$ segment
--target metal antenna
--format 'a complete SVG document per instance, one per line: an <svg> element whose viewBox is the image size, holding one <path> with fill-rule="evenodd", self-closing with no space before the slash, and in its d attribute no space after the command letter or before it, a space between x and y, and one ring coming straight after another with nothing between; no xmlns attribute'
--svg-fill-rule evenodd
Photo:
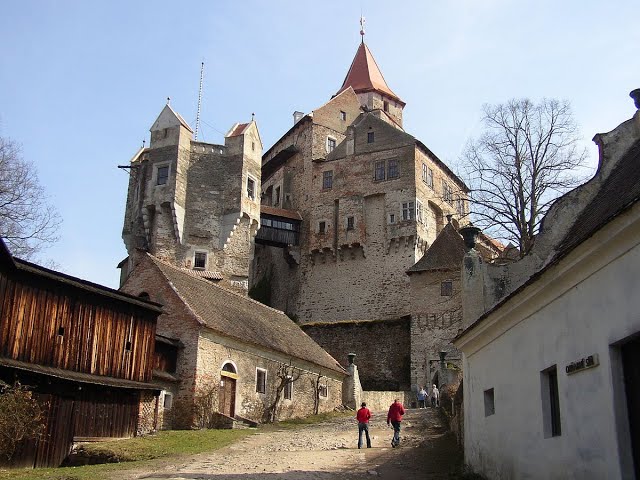
<svg viewBox="0 0 640 480"><path fill-rule="evenodd" d="M203 86L204 66L204 62L202 62L201 65L200 79L198 99L196 120L195 129L194 140L197 141L200 124L200 118L201 106Z"/></svg>

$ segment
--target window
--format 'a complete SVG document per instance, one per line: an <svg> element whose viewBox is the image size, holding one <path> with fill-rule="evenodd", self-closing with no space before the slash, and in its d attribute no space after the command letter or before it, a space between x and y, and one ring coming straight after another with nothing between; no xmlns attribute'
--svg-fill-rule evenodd
<svg viewBox="0 0 640 480"><path fill-rule="evenodd" d="M169 172L169 167L170 166L166 165L165 166L161 166L157 167L157 180L156 184L159 185L164 185L168 182Z"/></svg>
<svg viewBox="0 0 640 480"><path fill-rule="evenodd" d="M385 112L389 112L389 102L385 100L383 104L383 108Z"/></svg>
<svg viewBox="0 0 640 480"><path fill-rule="evenodd" d="M390 179L394 178L398 178L399 175L398 164L397 160L393 159L392 160L388 160L387 171L387 178Z"/></svg>
<svg viewBox="0 0 640 480"><path fill-rule="evenodd" d="M267 371L263 369L257 367L256 372L256 392L258 393L262 393L262 394L266 393L266 381Z"/></svg>
<svg viewBox="0 0 640 480"><path fill-rule="evenodd" d="M65 330L63 326L60 326L58 329L58 333L57 331L58 336L63 337L65 332Z"/></svg>
<svg viewBox="0 0 640 480"><path fill-rule="evenodd" d="M279 186L275 188L275 199L274 204L275 206L279 205L280 201L280 188Z"/></svg>
<svg viewBox="0 0 640 480"><path fill-rule="evenodd" d="M326 222L324 221L320 221L318 225L318 232L319 234L323 234L326 233Z"/></svg>
<svg viewBox="0 0 640 480"><path fill-rule="evenodd" d="M556 365L555 365L541 372L542 401L543 417L543 431L545 439L561 435L561 427L559 401L558 378Z"/></svg>
<svg viewBox="0 0 640 480"><path fill-rule="evenodd" d="M414 219L415 211L415 203L413 202L406 202L402 204L402 220L412 220Z"/></svg>
<svg viewBox="0 0 640 480"><path fill-rule="evenodd" d="M293 381L292 377L287 377L284 389L284 399L286 400L290 400L292 399L293 385Z"/></svg>
<svg viewBox="0 0 640 480"><path fill-rule="evenodd" d="M427 164L422 163L422 180L425 184L428 183L428 167L425 165Z"/></svg>
<svg viewBox="0 0 640 480"><path fill-rule="evenodd" d="M130 352L132 349L132 342L130 341L126 341L125 344L125 351Z"/></svg>
<svg viewBox="0 0 640 480"><path fill-rule="evenodd" d="M374 143L375 139L374 132L368 132L367 137L367 143Z"/></svg>
<svg viewBox="0 0 640 480"><path fill-rule="evenodd" d="M207 252L195 252L194 257L194 269L205 269L206 267Z"/></svg>
<svg viewBox="0 0 640 480"><path fill-rule="evenodd" d="M395 214L389 214L389 223L391 224L395 224L396 221Z"/></svg>
<svg viewBox="0 0 640 480"><path fill-rule="evenodd" d="M327 398L328 396L328 389L327 385L322 385L322 384L318 386L318 393L319 397L323 398Z"/></svg>
<svg viewBox="0 0 640 480"><path fill-rule="evenodd" d="M255 142L252 141L251 143L252 151L255 151Z"/></svg>
<svg viewBox="0 0 640 480"><path fill-rule="evenodd" d="M375 161L374 180L376 181L380 181L385 180L385 162L383 161L377 161L376 163Z"/></svg>
<svg viewBox="0 0 640 480"><path fill-rule="evenodd" d="M164 392L163 408L166 410L170 410L172 407L173 400L173 396L172 394L168 392Z"/></svg>
<svg viewBox="0 0 640 480"><path fill-rule="evenodd" d="M433 171L431 168L427 167L427 180L426 182L428 186L432 189L434 188Z"/></svg>
<svg viewBox="0 0 640 480"><path fill-rule="evenodd" d="M484 391L484 401L485 413L485 417L495 414L494 392L493 388Z"/></svg>
<svg viewBox="0 0 640 480"><path fill-rule="evenodd" d="M328 153L332 152L335 149L336 145L336 139L335 139L331 137L327 137L327 144L326 148Z"/></svg>
<svg viewBox="0 0 640 480"><path fill-rule="evenodd" d="M442 281L441 284L441 296L452 296L453 292L452 287L452 283L451 279L446 281Z"/></svg>
<svg viewBox="0 0 640 480"><path fill-rule="evenodd" d="M346 121L347 115L345 111L340 111L340 118L342 121Z"/></svg>
<svg viewBox="0 0 640 480"><path fill-rule="evenodd" d="M324 171L323 174L323 190L330 189L332 188L333 178L333 172L334 171L330 170L328 171Z"/></svg>
<svg viewBox="0 0 640 480"><path fill-rule="evenodd" d="M443 187L443 198L447 203L452 204L452 191L451 187L447 182L443 180L442 189Z"/></svg>
<svg viewBox="0 0 640 480"><path fill-rule="evenodd" d="M353 230L354 228L354 218L353 216L349 216L348 218L347 216L347 227L346 225L347 230Z"/></svg>
<svg viewBox="0 0 640 480"><path fill-rule="evenodd" d="M420 201L416 201L416 218L419 223L424 223L423 209L423 205Z"/></svg>
<svg viewBox="0 0 640 480"><path fill-rule="evenodd" d="M460 198L459 197L456 201L456 209L459 216L462 217L466 214L465 213L464 199Z"/></svg>
<svg viewBox="0 0 640 480"><path fill-rule="evenodd" d="M255 199L255 181L251 178L247 178L247 195L251 200Z"/></svg>

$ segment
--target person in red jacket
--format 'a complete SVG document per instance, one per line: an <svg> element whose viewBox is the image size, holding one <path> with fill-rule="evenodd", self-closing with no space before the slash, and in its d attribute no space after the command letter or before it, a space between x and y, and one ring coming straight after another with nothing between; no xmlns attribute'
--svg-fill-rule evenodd
<svg viewBox="0 0 640 480"><path fill-rule="evenodd" d="M362 434L364 430L366 436L367 448L371 448L371 443L368 426L369 426L369 420L371 416L370 410L366 407L366 403L363 402L360 409L357 412L356 419L357 417L359 434L358 441L358 449L362 448Z"/></svg>
<svg viewBox="0 0 640 480"><path fill-rule="evenodd" d="M400 441L400 433L402 417L405 413L404 406L400 403L399 399L395 399L394 403L392 403L389 409L387 419L387 425L392 424L394 431L394 435L391 444L393 448L399 447Z"/></svg>

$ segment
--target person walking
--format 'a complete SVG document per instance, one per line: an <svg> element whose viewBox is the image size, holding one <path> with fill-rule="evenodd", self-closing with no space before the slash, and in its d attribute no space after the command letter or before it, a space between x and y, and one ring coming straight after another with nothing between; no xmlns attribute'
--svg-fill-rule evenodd
<svg viewBox="0 0 640 480"><path fill-rule="evenodd" d="M396 398L390 407L388 412L387 419L387 425L391 424L394 430L394 434L393 438L391 442L392 447L395 448L400 445L400 434L402 417L405 413L405 410L401 402Z"/></svg>
<svg viewBox="0 0 640 480"><path fill-rule="evenodd" d="M439 391L436 385L434 383L432 386L431 399L432 408L433 407L439 407Z"/></svg>
<svg viewBox="0 0 640 480"><path fill-rule="evenodd" d="M362 435L364 431L366 438L367 448L371 448L371 442L369 432L369 419L371 418L371 414L370 410L366 407L366 403L362 401L361 408L357 412L356 416L358 423L358 429L359 433L358 440L358 449L362 448Z"/></svg>
<svg viewBox="0 0 640 480"><path fill-rule="evenodd" d="M423 408L425 408L425 401L428 395L424 387L420 387L420 391L419 389L417 396L418 402L418 407L422 409Z"/></svg>

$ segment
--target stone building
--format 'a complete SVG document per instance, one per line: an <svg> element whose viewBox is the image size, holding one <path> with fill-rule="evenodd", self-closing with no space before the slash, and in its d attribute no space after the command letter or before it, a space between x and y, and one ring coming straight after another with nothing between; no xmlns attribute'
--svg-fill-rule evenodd
<svg viewBox="0 0 640 480"><path fill-rule="evenodd" d="M557 200L547 212L530 253L509 265L493 266L482 261L473 245L473 229L467 230L470 250L465 254L462 280L465 330L453 341L464 357L464 430L465 460L472 468L492 479L567 479L640 478L640 341L640 276L640 111L612 131L593 137L599 148L598 171L592 179ZM634 91L636 107L640 109L640 89Z"/></svg>
<svg viewBox="0 0 640 480"><path fill-rule="evenodd" d="M345 370L283 313L220 286L185 269L176 267L144 251L136 251L131 259L132 270L120 290L163 304L163 313L158 317L157 330L158 338L164 340L164 346L156 347L156 362L153 380L163 388L158 415L162 428L198 426L203 427L233 425L234 421L260 422L266 420L291 418L329 411L342 404L342 382L346 375Z"/></svg>
<svg viewBox="0 0 640 480"><path fill-rule="evenodd" d="M255 121L234 125L226 135L224 146L195 141L191 127L167 104L151 127L150 146L137 151L129 165L130 177L122 237L129 254L137 248L143 248L158 258L180 267L195 270L205 277L219 280L223 285L246 293L250 264L253 252L253 239L259 223L260 161L263 148ZM123 281L131 268L126 261L120 264Z"/></svg>

